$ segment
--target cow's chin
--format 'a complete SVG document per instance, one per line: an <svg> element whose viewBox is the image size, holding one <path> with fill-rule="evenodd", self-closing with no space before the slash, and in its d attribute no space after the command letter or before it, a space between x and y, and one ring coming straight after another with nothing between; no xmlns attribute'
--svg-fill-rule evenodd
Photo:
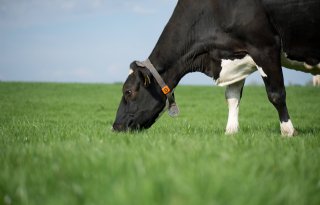
<svg viewBox="0 0 320 205"><path fill-rule="evenodd" d="M115 123L113 124L113 128L112 130L116 132L137 132L142 131L151 127L155 122L159 115L159 113L153 114L150 118L146 118L147 113L145 111L144 113L146 114L141 114L139 117L130 119L125 123Z"/></svg>
<svg viewBox="0 0 320 205"><path fill-rule="evenodd" d="M142 123L135 123L129 124L128 129L130 131L141 131L147 129L148 129L155 123L157 118L158 118L159 114L160 113L155 113L157 114L151 115L153 116L149 118L145 118L145 116L141 116L141 120L136 120L139 121Z"/></svg>
<svg viewBox="0 0 320 205"><path fill-rule="evenodd" d="M117 132L138 132L143 130L146 129L148 129L144 127L139 124L137 124L130 122L127 124L128 125L115 123L114 122L112 131Z"/></svg>

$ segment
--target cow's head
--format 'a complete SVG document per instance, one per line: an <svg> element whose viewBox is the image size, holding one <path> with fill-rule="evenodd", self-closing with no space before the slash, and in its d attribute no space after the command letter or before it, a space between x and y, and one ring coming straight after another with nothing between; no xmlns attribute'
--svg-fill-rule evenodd
<svg viewBox="0 0 320 205"><path fill-rule="evenodd" d="M166 106L167 97L162 92L160 87L151 73L149 69L142 65L136 62L132 62L130 66L130 73L127 79L124 84L122 89L123 95L117 112L115 121L113 125L113 131L124 131L139 130L149 128L156 120L165 108Z"/></svg>

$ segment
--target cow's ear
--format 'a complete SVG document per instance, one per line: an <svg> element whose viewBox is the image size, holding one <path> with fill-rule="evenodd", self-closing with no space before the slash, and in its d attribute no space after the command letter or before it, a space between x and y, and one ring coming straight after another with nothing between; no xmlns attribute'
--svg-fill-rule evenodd
<svg viewBox="0 0 320 205"><path fill-rule="evenodd" d="M152 76L151 72L144 66L144 64L138 61L133 61L135 62L131 63L130 67L134 72L136 71L141 79L143 83L144 86L147 87L151 84L151 80Z"/></svg>

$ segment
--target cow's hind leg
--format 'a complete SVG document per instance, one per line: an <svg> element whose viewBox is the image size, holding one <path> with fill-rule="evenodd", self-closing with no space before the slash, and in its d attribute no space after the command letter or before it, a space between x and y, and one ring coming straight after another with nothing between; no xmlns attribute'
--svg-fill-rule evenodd
<svg viewBox="0 0 320 205"><path fill-rule="evenodd" d="M253 52L253 58L256 63L263 71L265 75L262 76L264 81L269 100L275 107L277 109L280 121L280 126L282 136L292 136L296 133L292 123L287 109L286 102L286 93L284 85L283 75L281 66L280 55L280 49L276 48L266 48L264 49L257 49L256 52Z"/></svg>
<svg viewBox="0 0 320 205"><path fill-rule="evenodd" d="M243 86L244 86L245 79L227 86L226 88L225 95L228 105L229 112L228 115L228 119L226 129L226 134L234 134L238 132L239 126L238 118L239 110L239 106L242 95Z"/></svg>

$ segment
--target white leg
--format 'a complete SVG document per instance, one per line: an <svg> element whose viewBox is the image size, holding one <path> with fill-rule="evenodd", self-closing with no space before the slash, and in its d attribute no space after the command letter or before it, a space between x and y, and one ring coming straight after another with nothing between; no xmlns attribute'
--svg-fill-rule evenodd
<svg viewBox="0 0 320 205"><path fill-rule="evenodd" d="M227 86L226 89L225 95L228 105L229 111L227 124L226 129L226 134L234 134L238 132L239 126L238 118L239 110L239 104L240 102L242 89L244 84L245 80L243 80Z"/></svg>
<svg viewBox="0 0 320 205"><path fill-rule="evenodd" d="M320 75L317 75L313 76L313 85L316 86L320 86Z"/></svg>
<svg viewBox="0 0 320 205"><path fill-rule="evenodd" d="M226 129L226 134L234 134L238 132L239 126L238 118L239 106L239 100L235 98L231 98L233 99L227 99L228 103L229 111L227 124Z"/></svg>

